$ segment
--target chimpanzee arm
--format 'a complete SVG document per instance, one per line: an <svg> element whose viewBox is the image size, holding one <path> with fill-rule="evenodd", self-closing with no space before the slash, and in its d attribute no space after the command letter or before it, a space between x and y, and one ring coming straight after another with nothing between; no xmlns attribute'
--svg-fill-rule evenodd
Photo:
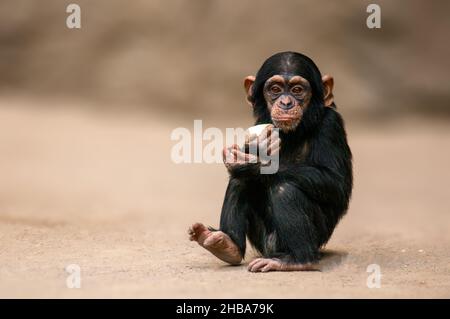
<svg viewBox="0 0 450 319"><path fill-rule="evenodd" d="M230 176L233 178L239 178L244 179L249 178L253 178L257 177L260 173L261 168L261 164L259 162L257 163L249 163L244 165L236 166L229 170Z"/></svg>

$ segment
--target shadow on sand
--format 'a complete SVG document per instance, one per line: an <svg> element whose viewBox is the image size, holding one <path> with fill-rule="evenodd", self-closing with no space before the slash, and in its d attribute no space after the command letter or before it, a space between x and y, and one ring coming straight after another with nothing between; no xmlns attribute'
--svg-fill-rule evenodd
<svg viewBox="0 0 450 319"><path fill-rule="evenodd" d="M341 265L348 255L348 252L335 250L323 249L325 250L321 250L320 255L319 267L321 271L328 271L333 269Z"/></svg>

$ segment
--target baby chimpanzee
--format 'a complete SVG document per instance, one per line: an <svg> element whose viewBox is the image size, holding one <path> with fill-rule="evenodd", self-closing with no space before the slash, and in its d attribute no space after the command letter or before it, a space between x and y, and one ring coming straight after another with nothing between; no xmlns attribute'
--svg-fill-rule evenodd
<svg viewBox="0 0 450 319"><path fill-rule="evenodd" d="M248 102L252 105L257 124L271 123L256 141L260 147L265 146L271 154L277 153L279 157L279 170L273 174L261 174L261 160L254 163L247 161L251 155L235 145L224 149L224 161L230 177L223 205L220 222L220 230L209 229L200 223L194 224L189 230L190 237L223 261L235 265L240 263L244 256L246 247L246 237L262 256L249 263L248 269L253 272L306 270L313 269L313 263L319 259L319 248L328 241L339 220L347 211L352 189L352 156L347 141L343 121L335 106L333 98L333 77L326 75L322 77L318 68L310 58L296 52L283 52L274 55L265 61L256 76L248 76L244 82Z"/></svg>

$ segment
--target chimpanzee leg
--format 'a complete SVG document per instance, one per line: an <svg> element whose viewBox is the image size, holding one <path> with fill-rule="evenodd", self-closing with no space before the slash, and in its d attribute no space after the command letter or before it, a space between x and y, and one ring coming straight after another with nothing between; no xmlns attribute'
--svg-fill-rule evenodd
<svg viewBox="0 0 450 319"><path fill-rule="evenodd" d="M272 186L269 193L270 201L270 206L269 217L273 224L276 234L278 251L286 253L279 258L260 258L256 259L250 263L248 269L255 272L260 271L272 271L277 270L284 271L307 270L314 270L313 262L317 260L319 247L317 230L312 220L312 214L320 213L320 208L312 202L296 187L294 183L284 181Z"/></svg>
<svg viewBox="0 0 450 319"><path fill-rule="evenodd" d="M251 208L250 207L249 198L245 182L235 178L231 178L229 182L226 193L221 213L220 222L220 230L229 236L238 247L242 257L244 257L246 249L246 234L248 223L248 215Z"/></svg>
<svg viewBox="0 0 450 319"><path fill-rule="evenodd" d="M247 215L249 209L244 183L236 178L231 178L228 185L224 200L220 221L220 230L218 231L206 228L203 224L197 223L192 226L189 231L192 240L197 241L203 247L208 250L221 260L231 264L239 264L245 255L246 243Z"/></svg>

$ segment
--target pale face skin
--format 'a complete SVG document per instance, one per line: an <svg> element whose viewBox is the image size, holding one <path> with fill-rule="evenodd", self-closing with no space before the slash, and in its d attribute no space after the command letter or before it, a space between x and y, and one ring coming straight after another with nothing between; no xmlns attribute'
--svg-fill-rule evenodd
<svg viewBox="0 0 450 319"><path fill-rule="evenodd" d="M292 75L275 75L266 81L263 92L274 125L282 130L282 131L287 132L295 130L300 122L305 110L308 106L311 99L311 87L308 80L298 75L290 76Z"/></svg>

